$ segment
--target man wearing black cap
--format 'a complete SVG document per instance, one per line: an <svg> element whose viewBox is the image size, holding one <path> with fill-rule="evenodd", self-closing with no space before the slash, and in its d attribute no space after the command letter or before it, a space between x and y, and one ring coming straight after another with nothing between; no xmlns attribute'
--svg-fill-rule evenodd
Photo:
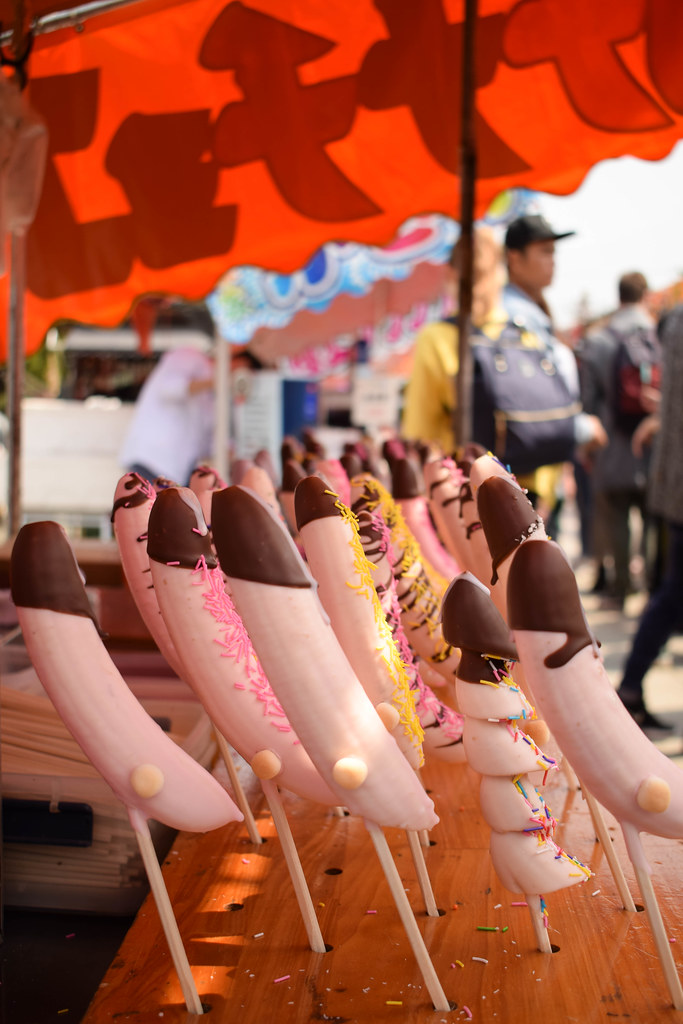
<svg viewBox="0 0 683 1024"><path fill-rule="evenodd" d="M552 283L554 272L555 241L570 236L575 232L556 232L542 215L524 215L511 222L506 232L505 249L508 274L508 282L503 295L503 304L513 319L517 318L552 346L558 340L554 338L550 312L542 291Z"/></svg>
<svg viewBox="0 0 683 1024"><path fill-rule="evenodd" d="M554 336L551 314L542 291L553 282L555 241L574 235L574 231L556 232L545 218L538 214L527 214L511 222L505 235L505 251L508 275L508 283L503 290L502 303L509 317L521 328L535 334L546 347L551 358L574 400L580 400L580 386L577 364L573 351ZM581 412L575 419L575 438L577 446L603 447L607 441L605 430L597 417ZM559 483L559 470L554 474Z"/></svg>

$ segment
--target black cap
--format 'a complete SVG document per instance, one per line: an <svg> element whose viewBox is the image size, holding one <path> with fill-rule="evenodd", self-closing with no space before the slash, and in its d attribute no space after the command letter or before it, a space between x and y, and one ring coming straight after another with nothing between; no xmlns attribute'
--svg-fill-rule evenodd
<svg viewBox="0 0 683 1024"><path fill-rule="evenodd" d="M558 240L576 234L572 231L557 234L543 216L535 214L522 216L509 223L505 238L505 249L522 250L530 243L543 241Z"/></svg>

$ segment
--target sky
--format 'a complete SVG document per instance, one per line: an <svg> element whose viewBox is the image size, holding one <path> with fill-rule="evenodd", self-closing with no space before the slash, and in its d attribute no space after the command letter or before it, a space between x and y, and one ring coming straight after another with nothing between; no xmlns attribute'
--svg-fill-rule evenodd
<svg viewBox="0 0 683 1024"><path fill-rule="evenodd" d="M609 312L617 305L617 280L622 273L637 270L644 273L652 290L660 290L683 276L683 141L664 160L655 162L626 157L602 162L594 167L576 192L566 198L540 193L536 196L538 211L544 214L557 231L574 230L577 235L557 242L555 278L546 295L558 328L573 326L580 299L585 295L591 315Z"/></svg>

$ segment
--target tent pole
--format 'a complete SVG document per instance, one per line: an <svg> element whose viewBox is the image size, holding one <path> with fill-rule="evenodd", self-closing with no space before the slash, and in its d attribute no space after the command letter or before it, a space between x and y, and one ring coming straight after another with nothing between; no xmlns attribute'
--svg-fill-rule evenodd
<svg viewBox="0 0 683 1024"><path fill-rule="evenodd" d="M11 232L10 237L10 260L8 326L7 409L9 424L10 446L8 464L9 493L8 498L8 526L10 538L19 531L21 523L21 406L24 381L24 296L26 245L26 233Z"/></svg>
<svg viewBox="0 0 683 1024"><path fill-rule="evenodd" d="M472 362L470 344L473 274L473 233L476 174L476 145L474 127L475 93L475 27L478 11L478 0L465 0L465 16L463 36L462 71L461 144L460 182L461 186L460 220L461 226L461 252L458 309L458 362L459 370L455 380L456 396L454 420L454 434L457 448L472 440Z"/></svg>
<svg viewBox="0 0 683 1024"><path fill-rule="evenodd" d="M215 395L214 412L214 441L213 468L222 479L229 483L228 447L229 433L231 393L230 366L230 343L216 332L215 339L215 382L214 391Z"/></svg>

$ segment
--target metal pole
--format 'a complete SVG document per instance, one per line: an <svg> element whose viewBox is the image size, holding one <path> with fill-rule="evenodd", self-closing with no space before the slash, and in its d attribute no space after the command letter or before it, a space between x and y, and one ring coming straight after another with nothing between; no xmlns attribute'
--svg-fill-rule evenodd
<svg viewBox="0 0 683 1024"><path fill-rule="evenodd" d="M216 331L215 339L214 442L213 468L222 479L229 483L229 469L228 446L230 427L231 383L230 358L231 344Z"/></svg>
<svg viewBox="0 0 683 1024"><path fill-rule="evenodd" d="M10 445L8 464L9 489L8 500L8 525L10 538L17 533L21 525L21 407L24 384L24 299L26 244L26 234L13 232L10 236L10 262L9 285L7 390L7 412L9 423Z"/></svg>
<svg viewBox="0 0 683 1024"><path fill-rule="evenodd" d="M475 82L475 28L478 11L478 0L466 0L463 39L462 66L461 149L460 175L461 193L460 221L461 225L461 253L459 287L458 336L459 371L456 377L456 400L454 420L454 431L456 447L461 447L472 439L472 361L469 341L471 326L473 275L473 234L476 175L476 145L474 132Z"/></svg>

